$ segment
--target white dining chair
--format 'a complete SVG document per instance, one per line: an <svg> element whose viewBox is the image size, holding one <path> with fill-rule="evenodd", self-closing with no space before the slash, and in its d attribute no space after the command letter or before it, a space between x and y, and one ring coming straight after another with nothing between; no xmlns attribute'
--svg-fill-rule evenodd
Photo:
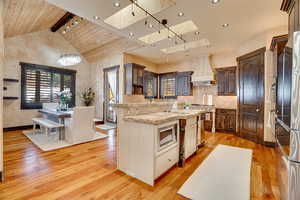
<svg viewBox="0 0 300 200"><path fill-rule="evenodd" d="M91 107L76 107L73 109L73 113L72 118L66 118L65 121L65 135L66 141L72 144L76 144L86 142L91 140L95 136L95 132L93 122L94 124L93 118L94 120L95 107L93 106L89 106Z"/></svg>

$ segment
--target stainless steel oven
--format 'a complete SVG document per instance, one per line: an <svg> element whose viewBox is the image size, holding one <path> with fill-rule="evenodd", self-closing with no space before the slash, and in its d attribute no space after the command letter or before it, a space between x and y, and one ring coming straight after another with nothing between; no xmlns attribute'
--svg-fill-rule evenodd
<svg viewBox="0 0 300 200"><path fill-rule="evenodd" d="M174 144L178 143L178 122L174 122L172 123L166 124L158 128L157 143L157 151L159 152L164 149L165 149Z"/></svg>

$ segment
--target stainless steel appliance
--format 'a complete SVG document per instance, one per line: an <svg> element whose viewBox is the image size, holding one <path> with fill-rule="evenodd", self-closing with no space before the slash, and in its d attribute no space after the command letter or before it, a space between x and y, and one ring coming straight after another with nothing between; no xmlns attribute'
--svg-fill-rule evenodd
<svg viewBox="0 0 300 200"><path fill-rule="evenodd" d="M300 32L294 32L293 43L293 48L290 48L289 45L285 48L283 53L279 59L278 63L277 80L276 121L276 137L277 149L281 156L281 162L283 167L278 169L281 174L287 174L287 177L281 178L286 180L280 180L284 183L281 188L282 200L300 200Z"/></svg>
<svg viewBox="0 0 300 200"><path fill-rule="evenodd" d="M172 124L159 128L158 133L158 139L157 143L158 147L158 152L176 143L177 143L178 125L177 123L172 123Z"/></svg>

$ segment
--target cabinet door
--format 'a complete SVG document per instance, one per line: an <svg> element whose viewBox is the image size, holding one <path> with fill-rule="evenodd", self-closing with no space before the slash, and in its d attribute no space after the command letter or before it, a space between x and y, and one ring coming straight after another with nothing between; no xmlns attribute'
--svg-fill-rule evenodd
<svg viewBox="0 0 300 200"><path fill-rule="evenodd" d="M227 115L225 118L225 129L226 131L230 131L235 132L236 126L236 119L235 115Z"/></svg>
<svg viewBox="0 0 300 200"><path fill-rule="evenodd" d="M225 129L225 115L221 114L217 114L216 117L216 129L223 130Z"/></svg>
<svg viewBox="0 0 300 200"><path fill-rule="evenodd" d="M227 84L225 85L227 85L226 89L227 89L226 93L229 95L235 95L236 93L236 71L234 70L228 70L226 73Z"/></svg>
<svg viewBox="0 0 300 200"><path fill-rule="evenodd" d="M146 71L144 72L143 85L143 89L145 98L157 98L158 96L158 75L154 73Z"/></svg>
<svg viewBox="0 0 300 200"><path fill-rule="evenodd" d="M191 96L192 94L192 85L191 78L192 72L178 72L176 76L176 95L179 96Z"/></svg>
<svg viewBox="0 0 300 200"><path fill-rule="evenodd" d="M217 72L217 77L218 91L218 95L222 95L225 94L226 88L226 72L222 70L221 70Z"/></svg>
<svg viewBox="0 0 300 200"><path fill-rule="evenodd" d="M193 154L196 150L197 146L197 133L196 124L193 124L193 125L186 127L185 132L184 148L185 150L185 158L187 158Z"/></svg>

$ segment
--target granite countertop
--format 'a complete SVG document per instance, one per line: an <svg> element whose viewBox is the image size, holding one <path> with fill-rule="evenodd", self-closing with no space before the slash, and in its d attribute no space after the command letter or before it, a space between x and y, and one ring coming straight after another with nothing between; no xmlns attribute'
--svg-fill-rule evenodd
<svg viewBox="0 0 300 200"><path fill-rule="evenodd" d="M202 110L175 110L177 111L165 112L161 112L145 114L143 115L127 116L123 118L124 121L135 122L149 124L157 125L161 124L166 123L173 120L186 119L193 117L194 117L203 113L206 113L206 111Z"/></svg>
<svg viewBox="0 0 300 200"><path fill-rule="evenodd" d="M167 105L171 106L175 103L173 102L150 102L152 103L148 102L150 103L135 103L115 104L111 105L116 108L130 108L139 107L143 107L147 106L145 107L158 106L169 106ZM177 105L182 105L185 103L177 103Z"/></svg>

